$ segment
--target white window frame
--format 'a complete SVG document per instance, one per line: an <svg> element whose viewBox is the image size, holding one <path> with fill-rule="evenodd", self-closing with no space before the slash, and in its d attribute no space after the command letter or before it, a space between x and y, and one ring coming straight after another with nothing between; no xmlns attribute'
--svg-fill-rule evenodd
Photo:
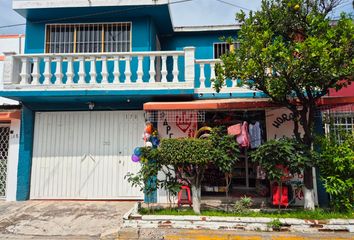
<svg viewBox="0 0 354 240"><path fill-rule="evenodd" d="M76 27L92 25L98 25L102 26L107 25L115 25L113 24L120 25L129 25L130 27L129 40L130 38L128 49L130 53L132 50L132 39L133 25L131 21L127 21L129 22L109 22L89 23L57 23L45 24L44 48L44 53L50 53L48 50L50 49L46 46L51 43L47 41L48 39L48 26L61 26L59 25L68 26L72 26ZM69 53L85 53L83 52L77 52L76 46L77 44L77 38L76 31L75 29L74 36L73 42L74 40L73 48L74 48L72 52ZM104 39L100 40L102 41L101 51L95 53L105 53L104 48L105 44ZM103 27L101 33L103 36L105 32Z"/></svg>

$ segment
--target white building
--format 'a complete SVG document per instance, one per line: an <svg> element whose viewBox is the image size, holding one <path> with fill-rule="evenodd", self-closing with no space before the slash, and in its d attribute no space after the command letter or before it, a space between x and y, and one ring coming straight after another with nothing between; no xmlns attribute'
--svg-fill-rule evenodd
<svg viewBox="0 0 354 240"><path fill-rule="evenodd" d="M19 150L20 128L21 107L19 102L1 97L0 100L0 199L4 199L12 201L16 200L17 182L17 173ZM0 35L0 90L3 90L3 69L5 53L13 52L18 54L22 54L24 50L24 44L25 36L21 33L16 35Z"/></svg>

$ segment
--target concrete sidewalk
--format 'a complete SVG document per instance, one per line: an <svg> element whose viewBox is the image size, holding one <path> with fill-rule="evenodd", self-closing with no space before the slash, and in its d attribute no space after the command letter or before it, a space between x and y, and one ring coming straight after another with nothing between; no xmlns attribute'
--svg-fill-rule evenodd
<svg viewBox="0 0 354 240"><path fill-rule="evenodd" d="M127 211L133 207L134 202L98 201L38 201L10 202L0 201L0 239L101 239L116 239L118 230L122 221L122 217Z"/></svg>

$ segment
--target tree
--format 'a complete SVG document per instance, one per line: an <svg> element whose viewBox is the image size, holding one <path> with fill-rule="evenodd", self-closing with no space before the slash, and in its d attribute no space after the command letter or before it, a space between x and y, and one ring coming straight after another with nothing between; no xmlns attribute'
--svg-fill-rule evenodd
<svg viewBox="0 0 354 240"><path fill-rule="evenodd" d="M128 173L127 177L132 186L138 186L146 194L150 194L154 192L159 188L163 188L173 195L177 194L182 184L187 184L191 186L192 193L193 209L196 214L200 214L201 196L201 184L204 177L204 173L210 163L218 167L220 171L227 173L231 172L233 165L238 159L239 149L234 137L226 135L224 131L219 128L212 129L209 139L180 138L178 139L163 139L159 147L156 149L146 147L142 148L141 163L141 168L139 172L135 174ZM161 179L156 178L157 174L162 171L166 177ZM150 183L153 178L153 184Z"/></svg>
<svg viewBox="0 0 354 240"><path fill-rule="evenodd" d="M223 64L216 66L217 76L214 82L214 87L218 92L227 78L242 80L241 84L249 85L253 89L263 91L276 104L286 107L294 114L294 137L301 143L306 145L310 151L314 141L314 123L317 101L323 96L327 94L330 88L339 89L347 85L349 81L353 81L354 61L353 57L354 49L354 27L352 18L343 14L338 21L331 21L328 17L334 8L340 4L341 0L263 0L259 12L250 12L248 16L242 11L237 14L237 19L242 25L239 34L240 49L227 53L221 57ZM304 181L305 209L314 209L314 199L312 175L312 165L304 169ZM303 126L304 134L300 134L300 126ZM236 40L227 39L231 42Z"/></svg>

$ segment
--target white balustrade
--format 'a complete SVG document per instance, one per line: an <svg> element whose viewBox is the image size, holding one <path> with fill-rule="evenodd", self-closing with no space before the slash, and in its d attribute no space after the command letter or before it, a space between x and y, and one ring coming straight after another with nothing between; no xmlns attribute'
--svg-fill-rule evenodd
<svg viewBox="0 0 354 240"><path fill-rule="evenodd" d="M167 66L167 57L168 56L164 55L162 56L161 57L162 64L161 73L161 82L165 82L163 83L167 82L167 73L168 75Z"/></svg>
<svg viewBox="0 0 354 240"><path fill-rule="evenodd" d="M155 67L155 56L150 56L150 68L149 73L150 77L149 81L153 83L156 81L155 78L156 74Z"/></svg>
<svg viewBox="0 0 354 240"><path fill-rule="evenodd" d="M114 59L114 68L113 72L114 78L113 83L119 83L120 74L119 67L119 62L120 58L119 56L115 56Z"/></svg>
<svg viewBox="0 0 354 240"><path fill-rule="evenodd" d="M100 87L98 85L112 83L108 86L116 86L124 89L124 85L130 88L140 88L142 84L147 87L152 86L159 88L167 86L174 87L182 86L194 88L194 69L195 65L194 58L194 48L187 48L183 51L166 51L144 52L104 53L80 53L72 54L68 53L58 54L35 54L9 55L7 62L12 63L5 67L12 68L12 75L6 74L6 87L11 88L11 86L19 89L23 87L65 88L67 86L73 86L77 85L77 88L88 88ZM182 63L181 59L184 59L184 66ZM86 79L88 75L90 79ZM101 81L97 80L101 77Z"/></svg>
<svg viewBox="0 0 354 240"><path fill-rule="evenodd" d="M131 75L132 77L130 62L130 56L126 56L125 59L126 59L125 64L125 73L124 71L125 77L125 83L131 83Z"/></svg>
<svg viewBox="0 0 354 240"><path fill-rule="evenodd" d="M90 83L96 83L97 72L96 71L96 57L91 57L90 60L90 73L89 71L90 79Z"/></svg>
<svg viewBox="0 0 354 240"><path fill-rule="evenodd" d="M199 84L199 89L211 89L212 87L211 81L216 78L215 73L215 66L218 62L219 63L221 64L221 60L217 59L204 59L202 60L197 60L195 61L196 63L199 67L199 72L200 72L199 76L199 80L200 86ZM211 84L206 84L208 82Z"/></svg>
<svg viewBox="0 0 354 240"><path fill-rule="evenodd" d="M40 58L36 57L34 58L33 59L33 68L31 76L32 76L32 84L34 85L38 85L39 83L40 74L39 63L39 59Z"/></svg>
<svg viewBox="0 0 354 240"><path fill-rule="evenodd" d="M142 83L143 81L143 56L138 56L138 61L137 76L137 80L136 82L138 83Z"/></svg>
<svg viewBox="0 0 354 240"><path fill-rule="evenodd" d="M101 57L102 61L102 72L101 70L102 79L101 84L107 84L108 82L108 77L107 62L107 58L106 56L103 56Z"/></svg>
<svg viewBox="0 0 354 240"><path fill-rule="evenodd" d="M56 68L55 75L56 79L55 84L60 84L64 83L62 81L63 76L62 69L62 59L61 57L57 57L56 60Z"/></svg>
<svg viewBox="0 0 354 240"><path fill-rule="evenodd" d="M44 65L45 63L44 70L44 74L43 72L44 79L43 84L50 84L51 82L51 76L52 78L51 69L51 61L50 57L44 57Z"/></svg>
<svg viewBox="0 0 354 240"><path fill-rule="evenodd" d="M173 82L178 82L178 76L179 72L178 67L178 55L173 55L173 72L172 70L173 76Z"/></svg>
<svg viewBox="0 0 354 240"><path fill-rule="evenodd" d="M85 82L85 78L86 74L85 69L85 61L84 57L80 57L78 58L79 62L79 69L78 73L79 77L78 84L84 84Z"/></svg>
<svg viewBox="0 0 354 240"><path fill-rule="evenodd" d="M21 59L22 61L22 66L20 76L21 77L20 84L23 85L27 84L28 82L28 81L30 74L28 72L28 62L29 62L27 57L25 57Z"/></svg>

